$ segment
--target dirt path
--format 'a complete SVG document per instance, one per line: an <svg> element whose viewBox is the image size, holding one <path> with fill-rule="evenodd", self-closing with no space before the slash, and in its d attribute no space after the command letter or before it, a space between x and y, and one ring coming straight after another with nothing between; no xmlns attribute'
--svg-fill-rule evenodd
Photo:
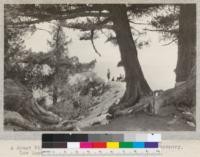
<svg viewBox="0 0 200 157"><path fill-rule="evenodd" d="M180 118L174 118L173 114L167 117L164 117L150 116L145 113L143 113L141 112L136 115L132 115L120 117L116 119L110 121L110 123L106 125L98 125L89 127L82 129L85 131L193 131L196 129L195 128L188 125L184 120L179 117Z"/></svg>
<svg viewBox="0 0 200 157"><path fill-rule="evenodd" d="M99 103L89 109L90 111L87 117L85 117L81 120L79 121L78 126L80 128L84 128L92 125L95 123L107 123L106 117L109 107L115 103L120 100L120 99L123 95L125 90L125 83L123 82L108 82L107 85L109 86L109 90L104 93L104 94L96 98L96 100L97 98Z"/></svg>

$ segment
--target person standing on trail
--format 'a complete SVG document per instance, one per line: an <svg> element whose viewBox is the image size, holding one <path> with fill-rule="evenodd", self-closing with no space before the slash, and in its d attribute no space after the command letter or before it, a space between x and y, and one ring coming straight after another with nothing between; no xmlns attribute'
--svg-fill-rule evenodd
<svg viewBox="0 0 200 157"><path fill-rule="evenodd" d="M108 69L107 72L107 78L109 82L110 79L110 69Z"/></svg>
<svg viewBox="0 0 200 157"><path fill-rule="evenodd" d="M111 81L115 81L115 79L116 78L112 77Z"/></svg>

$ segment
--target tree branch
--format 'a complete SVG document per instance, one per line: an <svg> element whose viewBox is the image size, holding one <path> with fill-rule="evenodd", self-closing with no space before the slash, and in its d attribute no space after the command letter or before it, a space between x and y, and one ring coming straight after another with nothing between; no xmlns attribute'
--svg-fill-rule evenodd
<svg viewBox="0 0 200 157"><path fill-rule="evenodd" d="M130 26L131 28L132 29L137 32L138 35L143 33L139 31L139 30L132 26Z"/></svg>
<svg viewBox="0 0 200 157"><path fill-rule="evenodd" d="M93 4L92 6L85 5L80 7L80 6L77 8L69 10L63 11L64 14L77 13L83 12L94 11L98 12L107 9L103 6L105 5L101 5L97 4L98 5Z"/></svg>
<svg viewBox="0 0 200 157"><path fill-rule="evenodd" d="M161 45L163 46L167 46L173 43L179 39L175 39L166 44Z"/></svg>
<svg viewBox="0 0 200 157"><path fill-rule="evenodd" d="M51 34L52 32L48 30L36 27L37 30L40 30L45 31Z"/></svg>
<svg viewBox="0 0 200 157"><path fill-rule="evenodd" d="M49 15L48 17L40 19L34 20L25 21L17 22L8 22L5 24L10 25L28 25L40 23L44 22L48 22L54 20L61 20L72 19L76 18L92 16L94 17L103 16L101 17L106 17L110 14L106 13L102 13L100 14L96 12L83 12L79 13L73 13L66 15L62 16L60 15L52 16L54 15Z"/></svg>
<svg viewBox="0 0 200 157"><path fill-rule="evenodd" d="M94 30L91 30L91 42L94 50L101 58L101 55L96 48L94 44Z"/></svg>
<svg viewBox="0 0 200 157"><path fill-rule="evenodd" d="M178 33L178 30L176 29L171 30L159 29L150 29L146 28L143 30L147 31L160 32L174 33Z"/></svg>
<svg viewBox="0 0 200 157"><path fill-rule="evenodd" d="M129 20L129 22L137 25L152 25L148 23L143 23L135 22L131 20Z"/></svg>
<svg viewBox="0 0 200 157"><path fill-rule="evenodd" d="M100 29L114 29L113 26L109 25L106 25L100 26L93 24L95 25L89 24L82 24L78 23L80 24L66 24L61 26L75 29L79 29L83 31L89 31L93 29L99 30Z"/></svg>
<svg viewBox="0 0 200 157"><path fill-rule="evenodd" d="M105 20L95 23L68 23L62 24L62 26L70 28L79 29L83 31L86 31L97 30L105 28L106 29L114 29L113 25L107 24L110 20L110 18L106 18Z"/></svg>

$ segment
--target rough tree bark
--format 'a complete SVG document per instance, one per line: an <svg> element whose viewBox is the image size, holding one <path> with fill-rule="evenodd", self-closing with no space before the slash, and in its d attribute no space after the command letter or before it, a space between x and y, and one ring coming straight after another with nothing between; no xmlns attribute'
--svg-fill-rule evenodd
<svg viewBox="0 0 200 157"><path fill-rule="evenodd" d="M176 75L176 83L186 81L189 76L191 72L191 70L194 66L195 65L196 53L196 8L195 4L182 4L184 5L180 5L179 27L178 47L178 58L176 70L175 69Z"/></svg>
<svg viewBox="0 0 200 157"><path fill-rule="evenodd" d="M126 89L125 93L120 103L120 108L121 108L134 105L141 97L149 95L151 92L151 90L143 74L138 58L137 54L137 50L133 39L128 19L127 13L126 6L122 4L123 5L114 5L110 8L110 12L112 17L112 20L114 24L114 28L121 55L121 58L123 66L125 71ZM115 110L113 107L111 110Z"/></svg>

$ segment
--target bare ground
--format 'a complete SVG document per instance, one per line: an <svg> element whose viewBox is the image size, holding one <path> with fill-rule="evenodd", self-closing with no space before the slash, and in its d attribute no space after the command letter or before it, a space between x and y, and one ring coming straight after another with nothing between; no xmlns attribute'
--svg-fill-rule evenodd
<svg viewBox="0 0 200 157"><path fill-rule="evenodd" d="M90 127L83 128L82 130L87 131L194 131L196 127L192 127L187 124L181 117L174 118L173 114L166 117L150 116L145 113L140 113L137 115L132 115L120 117L116 119L110 121L110 123L106 125L98 125Z"/></svg>

